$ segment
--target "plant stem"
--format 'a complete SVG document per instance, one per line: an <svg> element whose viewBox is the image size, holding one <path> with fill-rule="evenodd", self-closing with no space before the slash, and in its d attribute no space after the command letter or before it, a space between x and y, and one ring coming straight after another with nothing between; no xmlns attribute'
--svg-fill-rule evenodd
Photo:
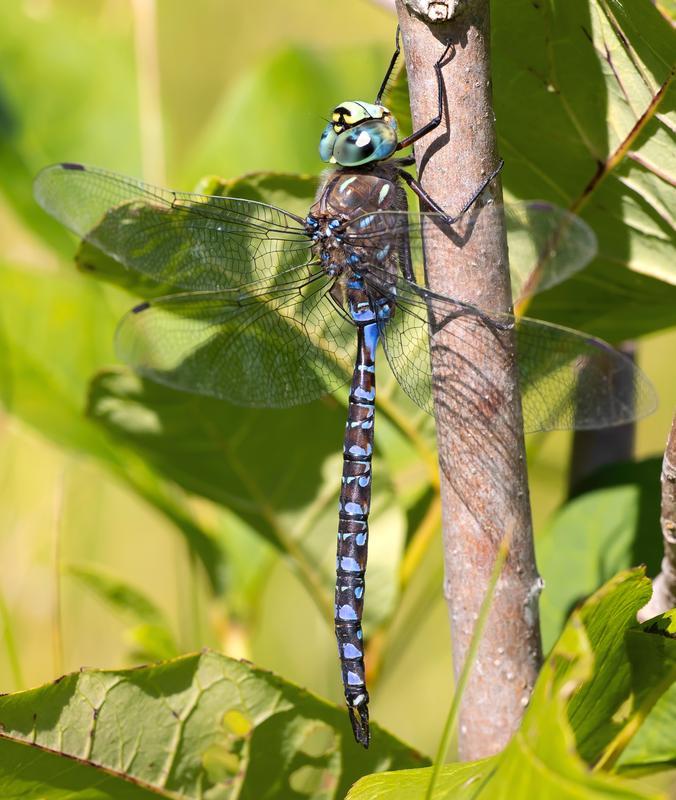
<svg viewBox="0 0 676 800"><path fill-rule="evenodd" d="M497 333L461 317L434 334L431 342L444 526L445 586L451 626L455 675L459 676L466 661L473 632L505 532L505 520L513 520L514 528L509 555L491 610L488 624L460 705L459 755L464 759L478 759L501 750L518 726L542 662L537 601L541 584L535 565L521 411L514 343L510 332ZM409 12L403 0L396 0L408 71L414 131L437 114L437 85L433 66L451 41L456 49L443 68L445 108L442 124L415 145L417 170L425 189L448 213L456 213L498 163L491 95L489 45L489 0L471 0L461 15L432 28ZM492 225L479 213L469 236L460 249L449 240L447 250L426 251L427 281L432 290L495 312L508 310L511 303L505 232L492 216ZM501 203L501 191L495 181L484 195Z"/></svg>
<svg viewBox="0 0 676 800"><path fill-rule="evenodd" d="M61 584L62 563L61 558L61 541L64 511L64 497L66 489L66 467L59 476L56 483L54 495L52 520L53 524L53 568L54 572L53 581L52 628L52 638L54 674L58 676L63 674L64 670L63 636L62 631L62 607Z"/></svg>
<svg viewBox="0 0 676 800"><path fill-rule="evenodd" d="M11 617L3 596L0 591L0 627L4 641L5 650L14 682L14 689L17 691L24 689L25 685L12 625Z"/></svg>
<svg viewBox="0 0 676 800"><path fill-rule="evenodd" d="M660 519L664 545L664 555L661 566L661 571L653 582L653 594L650 601L638 614L639 621L647 620L676 606L676 414L674 417L664 456L661 477L662 494Z"/></svg>
<svg viewBox="0 0 676 800"><path fill-rule="evenodd" d="M165 164L163 123L161 109L160 76L157 23L157 12L155 0L132 0L131 5L133 13L137 75L139 118L143 174L146 179L161 185L165 183Z"/></svg>

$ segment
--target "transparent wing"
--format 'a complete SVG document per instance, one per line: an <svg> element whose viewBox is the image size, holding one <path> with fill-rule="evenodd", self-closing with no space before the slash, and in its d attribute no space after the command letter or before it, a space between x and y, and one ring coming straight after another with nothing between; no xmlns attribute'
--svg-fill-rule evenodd
<svg viewBox="0 0 676 800"><path fill-rule="evenodd" d="M310 241L304 232L302 220L275 207L247 200L175 192L151 186L118 174L76 164L56 164L42 170L35 179L34 190L36 199L43 208L72 231L129 268L147 275L157 282L195 290L214 290L229 289L257 281L274 281L277 275L310 260Z"/></svg>
<svg viewBox="0 0 676 800"><path fill-rule="evenodd" d="M488 204L482 207L474 207L452 226L447 225L438 214L403 212L381 212L365 215L356 220L347 228L346 237L353 246L360 247L372 254L371 263L392 241L409 239L413 275L420 286L425 284L423 258L423 236L427 247L448 247L449 240L459 247L472 235L478 235L477 220L482 215L481 230L492 231L504 219L509 250L511 284L514 303L562 282L585 267L594 257L597 251L596 237L591 228L577 216L559 207L540 201L532 201L507 205ZM482 264L467 265L466 269L481 269Z"/></svg>
<svg viewBox="0 0 676 800"><path fill-rule="evenodd" d="M349 379L354 355L356 330L337 310L328 294L333 280L319 272L309 280L304 276L278 287L226 292L209 292L172 295L139 305L122 319L116 335L116 345L119 357L144 376L181 390L215 396L239 405L259 407L285 407L308 402L336 389Z"/></svg>
<svg viewBox="0 0 676 800"><path fill-rule="evenodd" d="M521 391L525 430L529 432L558 429L589 429L622 424L651 412L656 404L654 390L645 376L630 360L603 341L573 330L526 318L516 318L507 314L490 316L471 306L426 290L399 277L395 278L376 269L369 272L368 284L373 294L388 295L396 302L395 316L383 326L382 339L389 363L403 389L424 410L433 413L432 352L444 368L435 371L434 380L446 382L445 392L464 395L465 407L490 418L492 405L507 402L476 365L481 363L483 347L501 348L507 367L512 356L504 351L504 340L499 333L516 329L516 357ZM474 370L473 387L466 386L467 369Z"/></svg>

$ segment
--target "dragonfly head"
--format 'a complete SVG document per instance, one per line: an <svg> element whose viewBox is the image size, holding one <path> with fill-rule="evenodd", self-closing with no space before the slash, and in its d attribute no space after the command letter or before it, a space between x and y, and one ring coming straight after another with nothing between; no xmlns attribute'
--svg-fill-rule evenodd
<svg viewBox="0 0 676 800"><path fill-rule="evenodd" d="M319 147L320 156L323 161L349 167L354 167L389 158L397 147L397 122L391 112L384 106L360 101L346 101L337 106L332 113L332 121L328 123L321 136Z"/></svg>

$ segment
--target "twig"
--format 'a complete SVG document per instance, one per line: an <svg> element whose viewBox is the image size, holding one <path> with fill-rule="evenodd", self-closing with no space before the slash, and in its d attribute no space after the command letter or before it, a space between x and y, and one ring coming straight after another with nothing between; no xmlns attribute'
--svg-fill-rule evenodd
<svg viewBox="0 0 676 800"><path fill-rule="evenodd" d="M676 414L673 421L664 456L661 477L662 494L660 519L664 545L664 555L661 566L661 571L653 582L653 594L649 603L637 613L639 621L644 621L676 607Z"/></svg>
<svg viewBox="0 0 676 800"><path fill-rule="evenodd" d="M446 594L450 618L456 678L462 669L504 532L504 520L515 521L510 551L460 709L459 754L465 760L494 754L504 746L518 726L536 678L541 659L538 606L541 583L535 567L520 402L513 340L508 332L498 334L479 324L466 326L459 335L456 321L432 337L432 353L443 510ZM404 0L396 0L406 57L414 130L436 116L437 87L433 65L451 41L455 47L453 57L444 64L445 116L442 125L415 145L418 173L428 193L451 214L461 208L498 162L490 86L489 0L467 0L465 13L432 28L408 10ZM511 300L504 228L479 213L470 236L460 249L449 241L447 250L426 251L427 280L432 289L495 312L508 310ZM499 204L502 192L494 183L478 205L491 195Z"/></svg>

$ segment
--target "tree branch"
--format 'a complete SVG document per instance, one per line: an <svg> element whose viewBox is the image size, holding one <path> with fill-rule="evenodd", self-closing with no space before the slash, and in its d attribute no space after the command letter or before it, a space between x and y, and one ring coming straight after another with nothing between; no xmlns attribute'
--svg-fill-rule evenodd
<svg viewBox="0 0 676 800"><path fill-rule="evenodd" d="M541 582L535 567L521 411L512 332L497 333L478 323L458 336L457 321L432 337L432 356L436 393L435 400L443 509L446 587L456 680L462 667L508 520L514 525L510 552L496 590L489 620L460 709L459 752L462 759L475 759L495 753L504 746L518 726L536 678L541 659L538 606ZM443 124L416 144L416 160L424 189L451 214L462 207L498 162L491 96L489 44L489 0L467 0L465 13L432 28L408 10L404 0L396 0L406 57L414 130L436 116L437 88L433 66L451 40L455 46L454 56L444 65L445 109ZM449 240L447 252L426 251L427 280L433 290L496 312L509 309L511 302L505 230L480 213L465 244L458 249ZM495 181L479 205L490 195L501 203L501 190Z"/></svg>
<svg viewBox="0 0 676 800"><path fill-rule="evenodd" d="M673 421L664 456L661 477L662 496L661 507L661 526L664 544L664 555L661 566L661 571L653 582L653 594L650 601L638 614L639 621L644 621L676 607L676 414Z"/></svg>

